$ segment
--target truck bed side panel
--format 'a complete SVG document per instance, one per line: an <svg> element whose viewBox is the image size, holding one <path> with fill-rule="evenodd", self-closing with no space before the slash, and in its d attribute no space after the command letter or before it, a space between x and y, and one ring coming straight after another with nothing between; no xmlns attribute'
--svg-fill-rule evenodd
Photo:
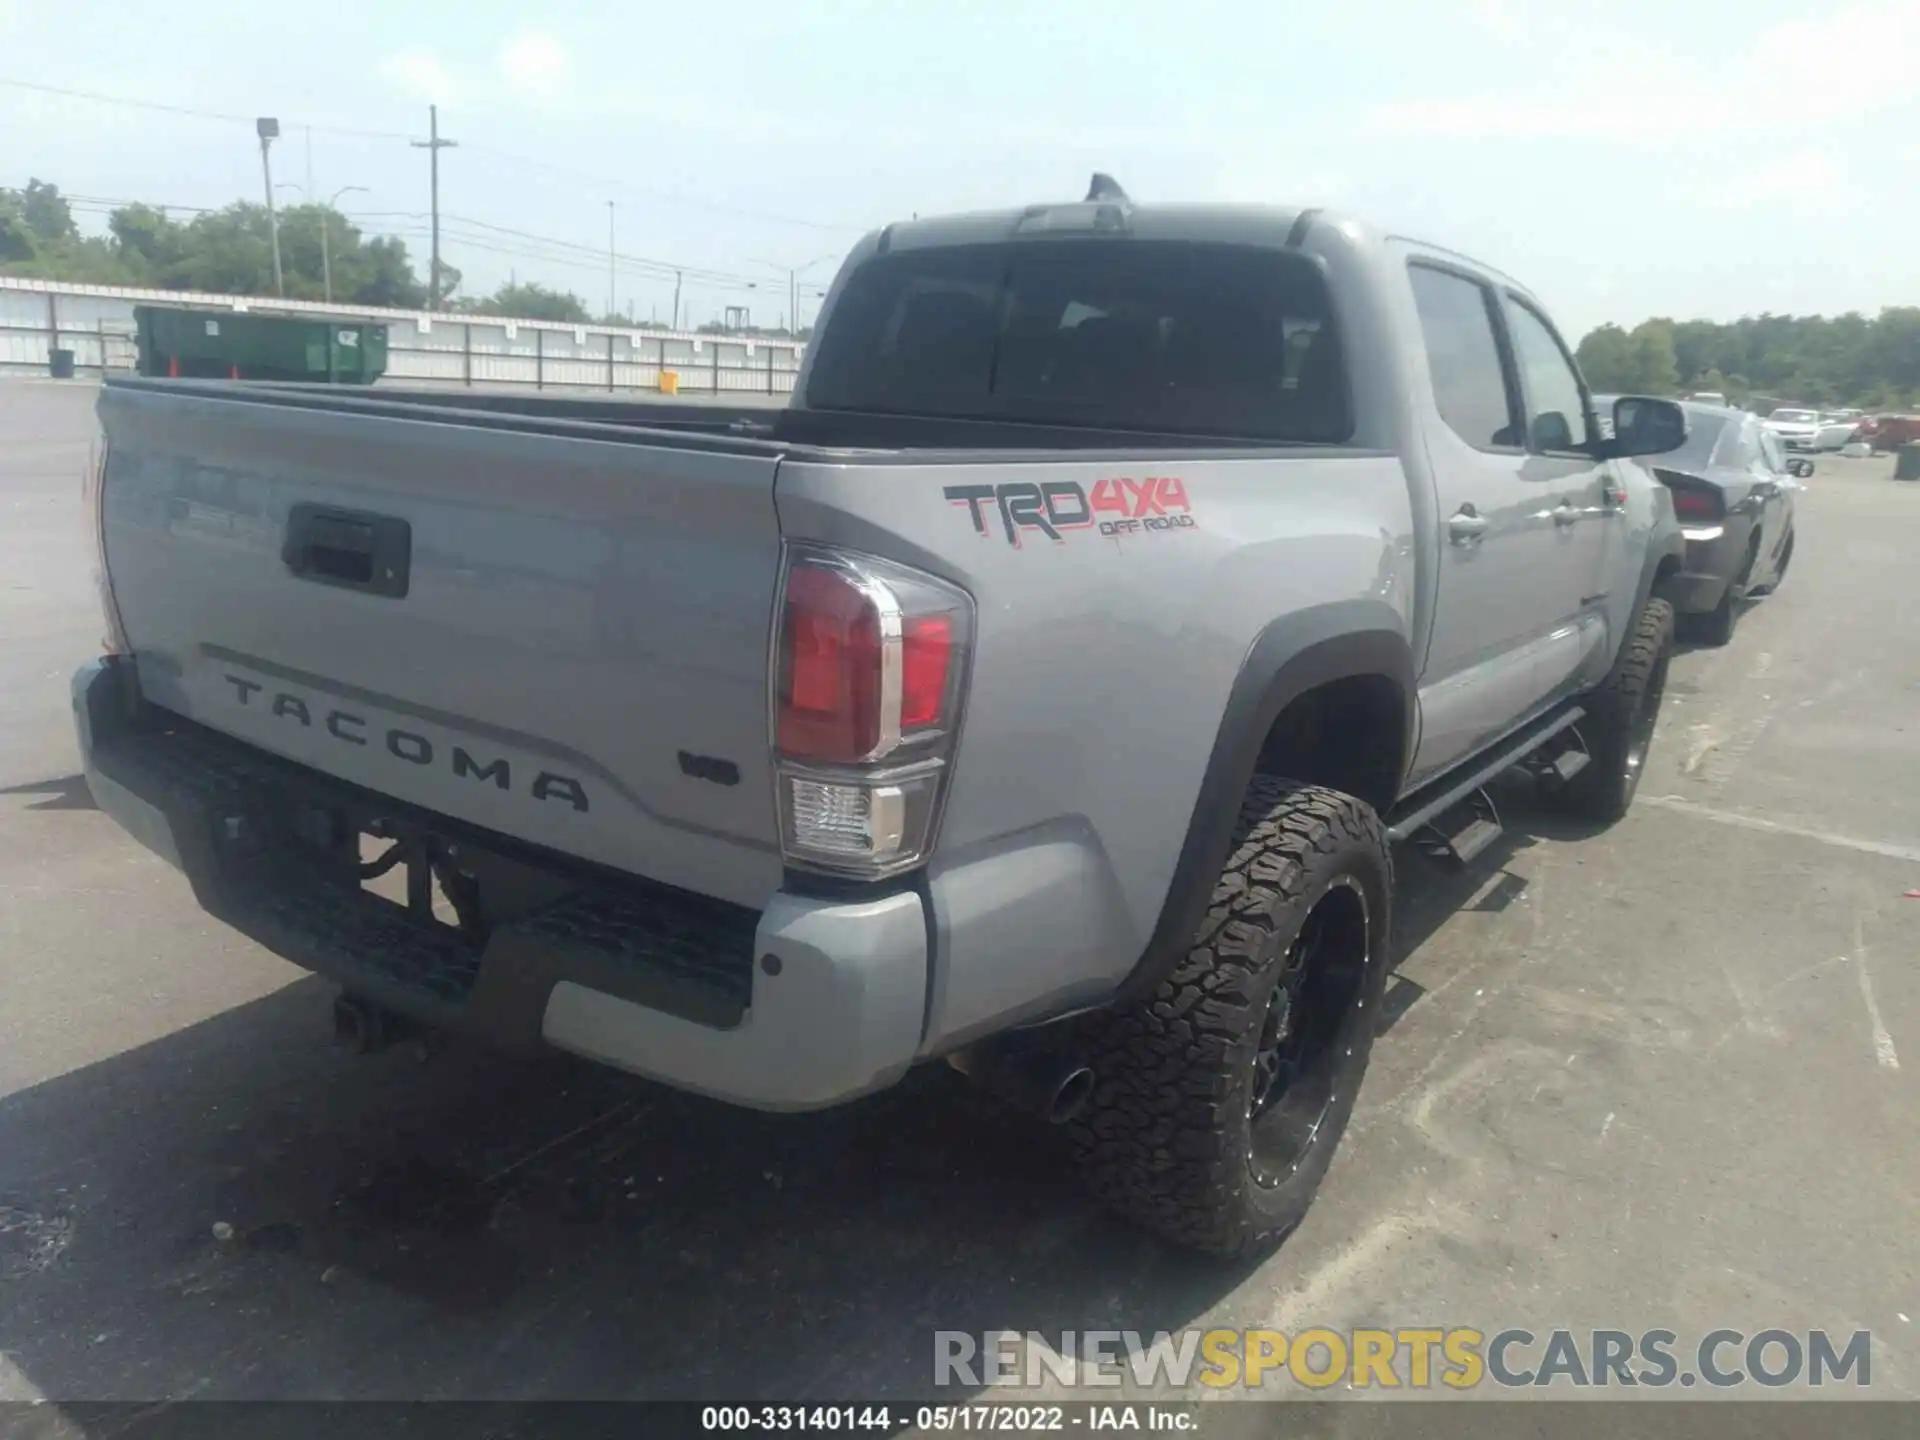
<svg viewBox="0 0 1920 1440"><path fill-rule="evenodd" d="M1230 690L1257 637L1273 618L1333 605L1406 635L1413 608L1412 517L1408 481L1397 457L1330 451L1299 458L1133 457L1029 463L831 464L796 458L783 465L776 496L784 533L886 555L950 577L976 596L979 634L952 789L930 877L938 948L927 1046L940 1049L1004 1019L1012 995L1034 1011L1057 1010L1107 993L1140 956L1164 901ZM1060 538L1019 518L1038 504Z"/></svg>

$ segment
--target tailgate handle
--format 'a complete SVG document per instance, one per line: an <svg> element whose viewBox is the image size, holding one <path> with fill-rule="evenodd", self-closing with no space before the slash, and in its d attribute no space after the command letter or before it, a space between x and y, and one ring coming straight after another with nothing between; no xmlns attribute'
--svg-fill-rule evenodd
<svg viewBox="0 0 1920 1440"><path fill-rule="evenodd" d="M410 577L411 533L409 522L393 517L302 503L290 508L282 554L288 570L297 578L382 596L402 598L408 594Z"/></svg>

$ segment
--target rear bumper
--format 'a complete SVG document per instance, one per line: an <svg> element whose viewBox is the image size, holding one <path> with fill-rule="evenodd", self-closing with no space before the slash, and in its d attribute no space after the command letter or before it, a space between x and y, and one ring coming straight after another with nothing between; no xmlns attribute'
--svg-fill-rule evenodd
<svg viewBox="0 0 1920 1440"><path fill-rule="evenodd" d="M1703 527L1689 527L1683 532L1687 538L1683 570L1667 581L1663 591L1681 613L1707 613L1717 607L1744 560L1751 527L1730 519L1727 523Z"/></svg>
<svg viewBox="0 0 1920 1440"><path fill-rule="evenodd" d="M275 953L424 1023L521 1051L549 1045L722 1100L773 1111L822 1108L889 1085L907 1069L920 1045L928 986L928 930L921 896L912 890L841 904L779 892L761 913L522 851L491 852L484 834L457 837L462 855L512 873L523 893L542 897L493 922L481 940L366 893L351 870L358 855L323 840L341 819L395 811L393 803L141 705L126 662L109 657L74 676L73 699L85 774L96 803L138 840L184 872L204 909ZM403 820L432 826L435 817L405 814Z"/></svg>

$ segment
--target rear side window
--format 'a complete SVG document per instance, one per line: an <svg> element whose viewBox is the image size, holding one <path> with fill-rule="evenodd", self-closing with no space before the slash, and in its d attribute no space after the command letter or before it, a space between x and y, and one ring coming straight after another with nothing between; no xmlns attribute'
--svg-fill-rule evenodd
<svg viewBox="0 0 1920 1440"><path fill-rule="evenodd" d="M1513 423L1507 382L1494 329L1489 292L1481 284L1450 272L1416 264L1409 268L1437 406L1442 420L1464 441L1480 450L1517 446L1520 440Z"/></svg>
<svg viewBox="0 0 1920 1440"><path fill-rule="evenodd" d="M805 398L808 408L1026 422L1297 443L1343 443L1353 431L1346 365L1322 276L1306 258L1258 247L1103 238L1020 242L911 251L874 257L852 275L822 334Z"/></svg>
<svg viewBox="0 0 1920 1440"><path fill-rule="evenodd" d="M1588 405L1578 375L1551 326L1529 306L1515 302L1506 307L1516 360L1527 402L1530 447L1544 453L1566 453L1589 445Z"/></svg>
<svg viewBox="0 0 1920 1440"><path fill-rule="evenodd" d="M1716 446L1712 447L1711 462L1717 465L1735 468L1747 468L1752 462L1757 447L1750 432L1754 427L1748 421L1737 419L1726 425ZM1674 458L1696 458L1702 441L1696 436L1700 426L1697 418L1689 416L1689 438L1687 444Z"/></svg>

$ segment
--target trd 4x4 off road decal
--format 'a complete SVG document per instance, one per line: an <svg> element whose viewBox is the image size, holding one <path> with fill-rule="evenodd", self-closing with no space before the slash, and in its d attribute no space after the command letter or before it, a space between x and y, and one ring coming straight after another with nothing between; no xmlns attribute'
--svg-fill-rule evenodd
<svg viewBox="0 0 1920 1440"><path fill-rule="evenodd" d="M1182 479L1150 476L1143 479L1115 478L1096 480L1091 495L1075 481L1017 482L944 487L944 495L952 505L966 505L977 535L988 536L988 506L996 509L1007 542L1018 549L1022 530L1035 530L1056 542L1064 542L1066 532L1096 529L1100 535L1113 537L1197 528Z"/></svg>

